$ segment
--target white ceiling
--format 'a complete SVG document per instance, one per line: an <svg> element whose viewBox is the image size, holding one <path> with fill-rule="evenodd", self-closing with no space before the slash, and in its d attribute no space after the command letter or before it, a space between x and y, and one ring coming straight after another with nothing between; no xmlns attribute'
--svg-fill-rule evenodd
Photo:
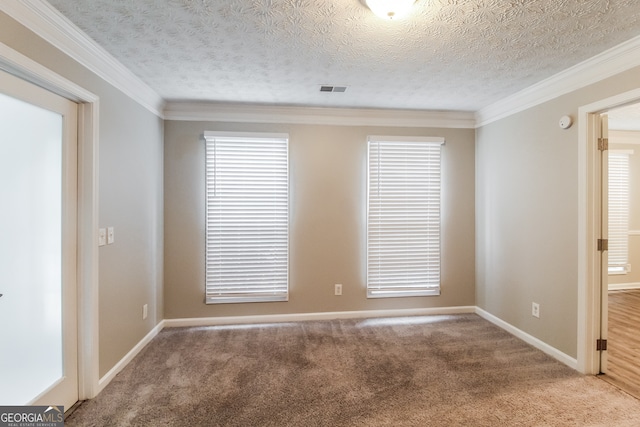
<svg viewBox="0 0 640 427"><path fill-rule="evenodd" d="M640 104L633 104L610 110L607 114L609 117L609 128L612 130L640 131Z"/></svg>
<svg viewBox="0 0 640 427"><path fill-rule="evenodd" d="M412 15L405 20L388 22L376 17L358 0L48 0L53 6L167 100L178 100L339 107L476 111L640 34L640 6L638 0L417 0ZM319 86L324 84L348 86L345 93L320 93Z"/></svg>

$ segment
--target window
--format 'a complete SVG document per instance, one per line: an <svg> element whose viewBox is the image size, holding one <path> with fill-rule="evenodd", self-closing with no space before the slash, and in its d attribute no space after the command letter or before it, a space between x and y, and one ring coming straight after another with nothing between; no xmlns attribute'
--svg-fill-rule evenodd
<svg viewBox="0 0 640 427"><path fill-rule="evenodd" d="M369 298L436 295L440 295L440 216L441 194L441 148L444 138L378 137L369 137L368 150L367 268L367 292Z"/></svg>
<svg viewBox="0 0 640 427"><path fill-rule="evenodd" d="M609 194L608 223L609 244L608 248L608 270L609 274L626 274L628 270L629 200L629 155L632 151L616 150L612 150L609 154L609 159L608 166L609 170L608 189Z"/></svg>
<svg viewBox="0 0 640 427"><path fill-rule="evenodd" d="M206 148L206 303L228 303L274 301L288 301L288 135L278 134L248 134L205 132Z"/></svg>

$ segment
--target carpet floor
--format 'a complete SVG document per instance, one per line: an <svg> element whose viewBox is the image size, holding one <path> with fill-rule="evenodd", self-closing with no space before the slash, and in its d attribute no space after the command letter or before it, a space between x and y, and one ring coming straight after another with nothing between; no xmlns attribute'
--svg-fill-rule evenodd
<svg viewBox="0 0 640 427"><path fill-rule="evenodd" d="M64 421L66 426L333 426L640 426L640 401L595 377L582 375L479 317L467 315L321 321L269 324L165 329L94 399L84 403Z"/></svg>

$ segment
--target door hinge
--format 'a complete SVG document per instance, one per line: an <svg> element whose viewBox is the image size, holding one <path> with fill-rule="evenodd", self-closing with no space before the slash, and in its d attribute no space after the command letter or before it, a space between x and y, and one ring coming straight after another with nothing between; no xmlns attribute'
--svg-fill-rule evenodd
<svg viewBox="0 0 640 427"><path fill-rule="evenodd" d="M607 340L605 339L597 339L596 344L596 350L599 351L606 351L607 349Z"/></svg>
<svg viewBox="0 0 640 427"><path fill-rule="evenodd" d="M604 151L608 150L608 138L598 138L598 150L600 151Z"/></svg>
<svg viewBox="0 0 640 427"><path fill-rule="evenodd" d="M608 239L598 239L597 244L597 250L602 252L603 251L608 251Z"/></svg>

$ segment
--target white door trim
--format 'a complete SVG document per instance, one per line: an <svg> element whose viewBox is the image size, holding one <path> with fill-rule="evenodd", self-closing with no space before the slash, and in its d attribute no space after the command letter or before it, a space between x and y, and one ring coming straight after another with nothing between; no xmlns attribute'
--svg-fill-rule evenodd
<svg viewBox="0 0 640 427"><path fill-rule="evenodd" d="M599 171L597 151L597 134L599 113L621 105L640 100L640 89L636 89L580 107L578 113L579 132L578 143L578 243L578 317L577 334L578 344L577 353L578 371L587 374L599 374L599 356L595 347L596 339L600 338L600 308L601 301L599 256L596 246L596 240L599 236L600 206L600 197L598 193Z"/></svg>
<svg viewBox="0 0 640 427"><path fill-rule="evenodd" d="M94 398L98 391L99 370L98 359L98 245L97 237L98 221L98 145L99 97L0 42L0 68L6 71L78 103L78 243L78 273L77 277L78 289L78 349L79 400Z"/></svg>

